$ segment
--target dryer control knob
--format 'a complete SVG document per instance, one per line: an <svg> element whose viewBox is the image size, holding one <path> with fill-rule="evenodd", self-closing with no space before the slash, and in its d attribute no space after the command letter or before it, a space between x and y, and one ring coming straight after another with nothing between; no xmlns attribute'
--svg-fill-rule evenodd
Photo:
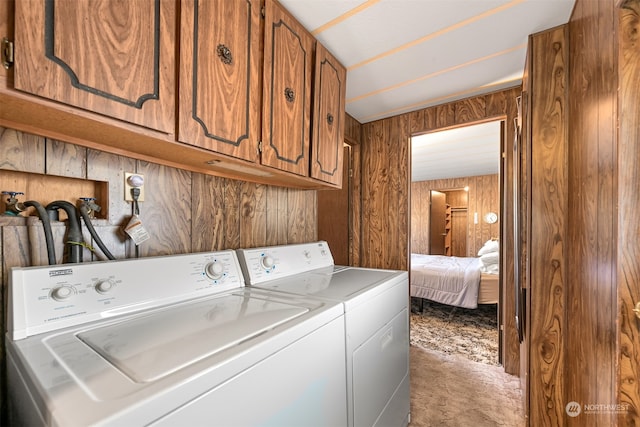
<svg viewBox="0 0 640 427"><path fill-rule="evenodd" d="M219 261L214 261L206 265L205 270L206 275L213 280L217 280L221 279L224 275L224 265Z"/></svg>
<svg viewBox="0 0 640 427"><path fill-rule="evenodd" d="M112 280L108 279L106 280L102 280L98 282L95 286L95 290L99 293L104 294L110 291L115 285L115 284Z"/></svg>
<svg viewBox="0 0 640 427"><path fill-rule="evenodd" d="M272 256L268 255L264 255L261 260L261 263L264 269L269 270L273 268L275 264L275 262Z"/></svg>
<svg viewBox="0 0 640 427"><path fill-rule="evenodd" d="M51 292L51 296L54 300L59 301L64 301L69 299L75 293L73 288L70 286L65 285L54 288Z"/></svg>

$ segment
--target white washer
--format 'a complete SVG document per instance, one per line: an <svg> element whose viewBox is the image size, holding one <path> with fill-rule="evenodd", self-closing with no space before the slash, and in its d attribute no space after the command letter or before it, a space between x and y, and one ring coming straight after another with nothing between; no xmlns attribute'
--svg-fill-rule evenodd
<svg viewBox="0 0 640 427"><path fill-rule="evenodd" d="M348 426L406 426L410 419L409 368L409 301L408 272L401 271L335 266L327 242L322 241L309 243L237 250L247 285L252 287L289 294L312 297L327 301L338 301L344 303L345 311L348 415Z"/></svg>
<svg viewBox="0 0 640 427"><path fill-rule="evenodd" d="M13 269L10 276L9 325L6 341L11 425L48 426L198 426L311 426L338 426L347 424L343 308L341 304L245 287L235 251L218 252L118 261Z"/></svg>

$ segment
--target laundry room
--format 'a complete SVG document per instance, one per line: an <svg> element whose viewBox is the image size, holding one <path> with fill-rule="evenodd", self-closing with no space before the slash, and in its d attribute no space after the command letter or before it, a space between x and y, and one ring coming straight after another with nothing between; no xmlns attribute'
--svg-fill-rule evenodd
<svg viewBox="0 0 640 427"><path fill-rule="evenodd" d="M264 425L304 425L397 426L457 423L537 425L640 425L640 348L638 341L640 302L637 180L639 159L640 0L460 0L456 2L397 0L306 1L294 0L42 0L0 0L0 329L0 425L126 425L177 425L187 419L210 425L206 407L214 407L221 424ZM480 287L492 290L490 301L471 296L472 301L491 308L491 328L498 351L492 366L500 383L515 383L514 400L489 410L463 387L454 395L444 386L430 390L431 379L446 368L455 373L466 372L457 358L433 363L439 369L423 369L432 354L411 342L412 253L424 213L416 213L417 193L412 188L412 137L493 123L498 125L497 171L490 173L490 204L481 204L479 183L446 185L441 190L466 192L465 204L451 203L454 240L449 249L477 258L483 244L494 242L494 275ZM257 382L252 398L279 386L258 412L236 415L232 399ZM476 155L471 144L446 160ZM74 401L86 402L80 419L73 414ZM445 324L458 312L443 308ZM171 388L180 382L184 399ZM466 353L478 352L463 341Z"/></svg>

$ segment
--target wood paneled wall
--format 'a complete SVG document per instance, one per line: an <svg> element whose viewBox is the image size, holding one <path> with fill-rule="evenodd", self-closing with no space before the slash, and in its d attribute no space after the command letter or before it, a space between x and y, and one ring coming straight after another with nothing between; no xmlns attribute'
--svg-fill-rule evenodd
<svg viewBox="0 0 640 427"><path fill-rule="evenodd" d="M517 115L516 98L522 90L518 87L480 96L465 99L369 123L362 125L362 227L360 253L362 266L400 269L407 270L409 265L409 248L410 195L409 145L411 135L467 124L500 119L505 120L505 135L512 136L514 132L514 119ZM515 321L513 281L513 265L509 257L503 257L501 279L503 283L503 302L501 308L504 325L503 360L505 371L517 375L519 371L519 347ZM503 170L507 176L511 176L512 149L510 137L505 137L505 154ZM511 211L505 208L501 216L503 229L508 233L513 229ZM513 235L503 234L501 249L505 254L513 250ZM503 201L505 206L511 206L512 199L508 196L514 192L508 180L504 190L508 197Z"/></svg>
<svg viewBox="0 0 640 427"><path fill-rule="evenodd" d="M143 173L145 180L145 201L140 203L140 217L151 238L139 246L139 256L150 256L316 241L316 191L282 188L230 180L186 171L93 150L0 127L0 190L26 191L20 200L51 201L52 193L67 194L63 199L75 204L78 198L87 195L86 183L103 182L109 198L96 200L107 212L107 216L96 227L105 244L117 258L134 257L135 247L121 230L132 214L131 204L124 201L124 172ZM2 258L0 265L0 327L4 332L5 304L3 300L9 267L47 263L45 251L31 252L26 221L21 218L3 218L0 229L0 254ZM62 181L67 188L50 191L49 186L59 186ZM4 363L3 356L3 340L0 340L0 363ZM2 378L1 390L5 390L6 379ZM62 253L61 235L57 255ZM78 179L65 181L59 177L72 177ZM0 407L4 400L0 393Z"/></svg>
<svg viewBox="0 0 640 427"><path fill-rule="evenodd" d="M500 213L499 174L412 182L411 187L411 252L422 253L428 253L429 231L429 208L428 203L430 190L444 190L468 187L467 198L465 205L467 209L467 223L466 244L467 252L464 256L477 256L477 252L488 239L499 237L500 223L486 224L482 219L483 215L488 212ZM462 207L458 204L451 203L447 201L452 207ZM477 213L478 223L474 223L474 213Z"/></svg>
<svg viewBox="0 0 640 427"><path fill-rule="evenodd" d="M619 96L617 108L619 115L617 190L618 211L617 244L618 267L617 271L618 297L617 341L619 346L616 359L617 365L617 380L619 387L616 394L616 402L628 406L628 412L619 414L617 420L619 426L640 426L640 342L640 321L633 311L635 304L640 301L640 222L637 217L640 210L640 194L637 189L640 179L640 0L629 0L623 2L620 9L619 26L620 49L617 56L619 71Z"/></svg>
<svg viewBox="0 0 640 427"><path fill-rule="evenodd" d="M617 96L616 59L617 42L615 18L616 11L611 2L580 1L575 7L569 28L569 71L571 78L569 86L569 125L568 168L570 192L568 202L569 233L566 248L568 267L567 271L565 348L567 357L563 364L568 372L563 399L565 403L572 400L587 403L616 404L616 374L616 339L615 328L617 315L616 264L616 215L617 203L615 182L617 130L616 105ZM582 426L586 420L595 425L615 425L616 415L611 413L601 413L568 420L567 425ZM611 29L603 33L602 28Z"/></svg>
<svg viewBox="0 0 640 427"><path fill-rule="evenodd" d="M640 0L606 1L577 0L569 25L532 37L533 59L531 102L531 193L530 298L530 426L638 426L640 421L640 322L632 311L634 303L640 299L640 233L638 182L640 175ZM565 409L569 401L578 403L582 412L574 417L568 416Z"/></svg>
<svg viewBox="0 0 640 427"><path fill-rule="evenodd" d="M528 220L531 224L529 264L529 297L531 301L527 319L529 343L529 374L531 425L561 426L566 415L563 391L566 349L563 334L567 333L564 314L566 308L567 262L565 250L568 246L567 225L568 216L567 147L567 61L566 28L562 27L533 36L530 45L532 62L530 79L531 123L530 139L527 143L530 154L526 156L532 163L532 176L527 179L531 186L531 195Z"/></svg>

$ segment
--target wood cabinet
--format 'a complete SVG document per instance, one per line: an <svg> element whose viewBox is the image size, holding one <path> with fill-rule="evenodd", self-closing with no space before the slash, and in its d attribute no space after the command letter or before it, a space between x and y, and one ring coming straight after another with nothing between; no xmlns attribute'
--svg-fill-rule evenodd
<svg viewBox="0 0 640 427"><path fill-rule="evenodd" d="M262 164L304 176L309 176L309 160L313 64L315 48L315 39L290 15L277 2L268 0L265 4L264 69Z"/></svg>
<svg viewBox="0 0 640 427"><path fill-rule="evenodd" d="M258 144L260 138L261 76L261 36L260 29L261 9L260 0L235 1L221 0L193 1L183 1L181 6L180 63L180 89L178 135L179 141L253 162L259 161Z"/></svg>
<svg viewBox="0 0 640 427"><path fill-rule="evenodd" d="M263 183L303 188L341 187L343 153L345 69L275 0L143 0L124 2L117 0L59 0L34 3L28 0L17 0L15 4L15 42L14 81L0 77L0 90L8 107L0 111L0 125L89 147L203 173Z"/></svg>
<svg viewBox="0 0 640 427"><path fill-rule="evenodd" d="M58 0L37 2L17 1L15 5L15 88L42 97L167 133L174 132L175 42L176 2L153 0L124 2L120 1Z"/></svg>
<svg viewBox="0 0 640 427"><path fill-rule="evenodd" d="M315 77L314 84L314 104L312 130L311 163L311 177L318 179L340 186L342 184L343 172L342 164L343 157L346 81L346 70L338 60L330 54L319 42L316 47Z"/></svg>

